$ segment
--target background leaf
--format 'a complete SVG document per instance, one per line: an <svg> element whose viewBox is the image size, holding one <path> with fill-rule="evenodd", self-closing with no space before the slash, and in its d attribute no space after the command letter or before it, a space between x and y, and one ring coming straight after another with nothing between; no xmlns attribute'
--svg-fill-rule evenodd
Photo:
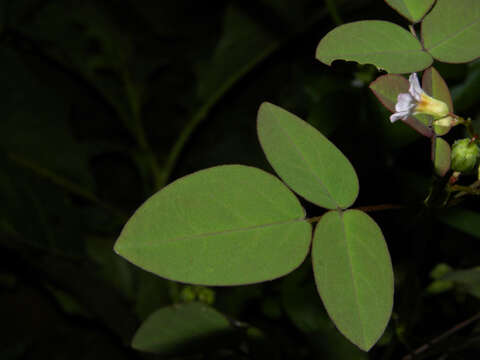
<svg viewBox="0 0 480 360"><path fill-rule="evenodd" d="M385 0L387 4L397 11L411 22L416 23L420 21L423 17L430 9L435 1L436 0Z"/></svg>
<svg viewBox="0 0 480 360"><path fill-rule="evenodd" d="M180 179L169 185L147 200L128 221L115 245L116 252L138 266L165 278L188 283L212 285L234 285L251 283L274 279L291 271L302 263L309 250L311 227L304 219L304 211L297 199L277 178L258 169L239 165L229 165L206 169Z"/></svg>
<svg viewBox="0 0 480 360"><path fill-rule="evenodd" d="M476 238L480 238L480 214L474 211L469 210L464 208L457 208L450 210L438 217L442 222L447 224L455 228Z"/></svg>
<svg viewBox="0 0 480 360"><path fill-rule="evenodd" d="M317 288L329 315L339 330L351 341L363 350L368 351L375 343L383 333L390 318L393 302L393 272L389 254L382 232L376 223L366 214L357 210L348 210L344 212L331 211L322 216L315 230L312 248L312 261Z"/></svg>
<svg viewBox="0 0 480 360"><path fill-rule="evenodd" d="M263 103L258 111L257 127L259 139L268 161L283 180L296 192L309 201L326 208L333 209L339 207L345 208L353 204L358 194L359 188L358 179L352 166L346 157L325 137L313 127L296 116L277 106L269 103Z"/></svg>
<svg viewBox="0 0 480 360"><path fill-rule="evenodd" d="M372 64L381 70L385 70L390 73L410 73L422 70L428 67L433 61L430 55L424 51L419 41L408 31L397 25L386 21L368 20L344 24L330 31L320 42L316 50L316 58L329 66L335 60L355 61L361 64Z"/></svg>
<svg viewBox="0 0 480 360"><path fill-rule="evenodd" d="M452 63L461 63L468 62L480 57L480 48L478 45L480 42L480 2L476 0L460 0L456 1L444 0L437 0L437 3L433 9L425 18L422 23L421 33L424 46L426 50L436 59L440 61Z"/></svg>
<svg viewBox="0 0 480 360"><path fill-rule="evenodd" d="M439 137L434 137L436 138L432 138L432 146L435 148L432 152L435 171L438 175L442 177L450 170L451 158L451 150L450 146L443 138Z"/></svg>
<svg viewBox="0 0 480 360"><path fill-rule="evenodd" d="M204 343L209 340L215 342L219 341L218 337L232 332L232 328L227 318L212 308L202 303L186 303L172 306L160 309L152 314L145 320L137 331L132 341L132 347L138 350L168 355L192 351L192 347L204 347Z"/></svg>

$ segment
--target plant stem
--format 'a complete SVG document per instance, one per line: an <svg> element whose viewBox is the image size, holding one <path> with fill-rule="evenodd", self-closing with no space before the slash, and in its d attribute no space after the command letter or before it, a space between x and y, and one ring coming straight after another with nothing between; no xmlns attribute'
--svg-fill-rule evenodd
<svg viewBox="0 0 480 360"><path fill-rule="evenodd" d="M343 24L343 20L342 20L335 2L337 0L326 0L326 5L329 13L334 23L338 26Z"/></svg>
<svg viewBox="0 0 480 360"><path fill-rule="evenodd" d="M415 357L431 348L434 345L440 342L456 332L464 328L474 322L480 319L480 311L470 318L461 322L448 330L439 336L428 342L424 344L409 354L403 357L402 360L411 360L415 358Z"/></svg>
<svg viewBox="0 0 480 360"><path fill-rule="evenodd" d="M127 220L128 216L112 206L99 199L95 194L75 183L57 174L50 170L40 166L29 160L24 158L21 156L10 152L7 156L13 162L22 167L30 170L39 176L44 178L65 189L71 193L89 201L109 211L118 217L123 222Z"/></svg>

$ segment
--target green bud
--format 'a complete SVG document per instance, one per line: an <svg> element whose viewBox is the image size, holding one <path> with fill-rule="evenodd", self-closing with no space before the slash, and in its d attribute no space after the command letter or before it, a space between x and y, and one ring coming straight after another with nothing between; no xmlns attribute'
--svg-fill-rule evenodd
<svg viewBox="0 0 480 360"><path fill-rule="evenodd" d="M196 292L194 287L190 286L186 286L181 290L180 294L180 298L182 302L191 302L195 300L196 298Z"/></svg>
<svg viewBox="0 0 480 360"><path fill-rule="evenodd" d="M456 140L452 147L451 160L451 169L455 171L464 172L469 172L474 169L477 162L477 160L480 155L480 150L476 144L476 143L467 138L466 139Z"/></svg>
<svg viewBox="0 0 480 360"><path fill-rule="evenodd" d="M211 305L214 303L215 299L215 293L212 289L205 287L197 287L197 291L198 299L201 302Z"/></svg>

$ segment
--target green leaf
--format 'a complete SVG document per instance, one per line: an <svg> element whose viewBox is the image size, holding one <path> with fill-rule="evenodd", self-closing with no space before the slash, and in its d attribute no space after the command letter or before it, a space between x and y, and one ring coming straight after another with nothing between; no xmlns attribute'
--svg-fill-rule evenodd
<svg viewBox="0 0 480 360"><path fill-rule="evenodd" d="M361 64L371 64L390 73L410 73L422 70L428 67L433 61L430 55L423 50L421 44L411 33L399 26L390 22L375 20L353 22L342 25L329 32L320 42L316 51L316 58L329 66L335 60L355 61Z"/></svg>
<svg viewBox="0 0 480 360"><path fill-rule="evenodd" d="M434 147L434 151L432 151L434 167L437 174L442 177L447 173L450 168L451 158L451 149L448 143L444 139L439 137L434 137L436 138L432 138L432 144Z"/></svg>
<svg viewBox="0 0 480 360"><path fill-rule="evenodd" d="M328 313L332 320L340 331L352 342L363 350L368 351L380 337L384 331L391 315L393 300L393 273L389 253L382 232L376 223L366 214L358 210L348 210L343 213L338 211L331 211L323 215L316 228L314 236L312 251L313 267L317 288Z"/></svg>
<svg viewBox="0 0 480 360"><path fill-rule="evenodd" d="M165 354L172 354L183 352L187 348L200 345L209 339L215 339L218 345L218 336L230 333L232 329L227 318L212 308L202 303L186 303L163 308L155 312L146 319L137 331L132 342L132 347L138 350L149 352Z"/></svg>
<svg viewBox="0 0 480 360"><path fill-rule="evenodd" d="M269 103L262 103L258 113L257 127L259 139L268 161L283 180L296 192L309 201L318 205L329 209L346 208L353 204L358 194L359 188L358 179L354 169L348 160L335 145L310 125L296 116L277 106Z"/></svg>
<svg viewBox="0 0 480 360"><path fill-rule="evenodd" d="M439 73L434 67L430 67L423 73L422 80L422 87L425 92L431 96L442 101L446 103L449 109L449 111L453 113L453 104L452 99L449 88L445 81ZM440 136L442 136L449 132L452 126L446 126L434 125L435 133Z"/></svg>
<svg viewBox="0 0 480 360"><path fill-rule="evenodd" d="M455 1L447 0L438 0L432 11L427 15L423 21L421 30L423 42L425 49L436 59L443 62L456 63L463 63L468 62L480 57L480 22L480 2L477 0L459 0Z"/></svg>
<svg viewBox="0 0 480 360"><path fill-rule="evenodd" d="M371 83L369 87L378 99L386 108L392 112L395 112L395 106L397 102L397 98L400 93L408 93L409 87L409 81L400 75L386 74L379 77ZM432 137L434 134L432 130L424 124L413 117L411 117L404 121L404 122L422 135L428 137Z"/></svg>
<svg viewBox="0 0 480 360"><path fill-rule="evenodd" d="M416 23L420 21L430 9L435 1L436 0L385 0L387 4L395 10L401 15L408 19L411 23Z"/></svg>
<svg viewBox="0 0 480 360"><path fill-rule="evenodd" d="M301 264L309 251L311 227L304 219L305 213L297 198L274 176L255 168L239 165L226 165L203 170L177 180L154 195L141 206L126 224L115 246L116 252L141 268L168 279L188 283L210 285L235 285L259 282L273 279L289 273Z"/></svg>

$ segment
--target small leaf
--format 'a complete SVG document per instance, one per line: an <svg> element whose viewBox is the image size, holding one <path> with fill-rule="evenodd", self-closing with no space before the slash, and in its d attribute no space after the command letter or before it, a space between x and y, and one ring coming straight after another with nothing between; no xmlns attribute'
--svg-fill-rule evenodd
<svg viewBox="0 0 480 360"><path fill-rule="evenodd" d="M437 0L437 3L431 12L427 15L423 21L421 30L423 42L425 49L436 59L443 62L456 63L463 63L468 62L480 57L480 1L476 0Z"/></svg>
<svg viewBox="0 0 480 360"><path fill-rule="evenodd" d="M373 93L384 106L393 113L395 110L395 106L397 102L397 98L400 93L408 93L409 87L409 81L402 76L390 74L386 74L379 77L374 81L369 86ZM422 135L428 137L432 137L434 134L432 130L424 124L413 117L410 117L404 122Z"/></svg>
<svg viewBox="0 0 480 360"><path fill-rule="evenodd" d="M443 138L439 137L434 137L436 138L432 138L432 144L434 147L433 156L433 160L435 171L439 176L443 177L447 173L450 168L451 158L451 149L449 145Z"/></svg>
<svg viewBox="0 0 480 360"><path fill-rule="evenodd" d="M317 130L307 123L296 116L277 106L269 103L262 103L258 113L257 127L259 139L268 161L283 180L296 192L309 201L318 205L329 209L346 208L353 204L358 194L359 188L358 179L354 169L351 164L341 151Z"/></svg>
<svg viewBox="0 0 480 360"><path fill-rule="evenodd" d="M297 198L274 176L255 168L239 165L226 165L203 170L177 180L154 195L143 204L128 221L115 245L116 252L141 268L165 278L186 283L210 285L235 285L259 282L274 279L289 273L301 264L309 251L311 227L304 219L305 213Z"/></svg>
<svg viewBox="0 0 480 360"><path fill-rule="evenodd" d="M401 15L408 19L411 23L416 23L420 21L430 9L435 1L436 0L385 0L387 4L395 10Z"/></svg>
<svg viewBox="0 0 480 360"><path fill-rule="evenodd" d="M434 67L430 67L423 73L422 80L422 87L425 92L431 96L442 101L446 103L449 109L449 111L453 113L453 104L452 99L449 88L445 81ZM446 126L434 125L435 133L440 136L442 136L449 132L451 126Z"/></svg>
<svg viewBox="0 0 480 360"><path fill-rule="evenodd" d="M430 55L423 50L421 44L411 33L399 26L390 22L375 20L353 22L342 25L329 32L320 42L316 51L316 58L329 66L335 60L355 61L361 64L371 64L390 73L410 73L422 70L428 67L433 61Z"/></svg>
<svg viewBox="0 0 480 360"><path fill-rule="evenodd" d="M316 228L313 243L312 252L313 268L318 291L329 315L339 330L352 342L363 350L368 351L382 335L390 318L393 302L393 273L389 253L382 232L376 223L366 214L358 210L348 210L343 213L338 211L331 211L323 215Z"/></svg>
<svg viewBox="0 0 480 360"><path fill-rule="evenodd" d="M164 354L164 355L182 353L188 348L195 346L200 346L209 340L218 341L218 336L230 333L232 329L227 318L212 308L204 304L196 302L170 306L158 310L152 314L145 320L137 331L132 342L132 347L138 350L148 352Z"/></svg>

